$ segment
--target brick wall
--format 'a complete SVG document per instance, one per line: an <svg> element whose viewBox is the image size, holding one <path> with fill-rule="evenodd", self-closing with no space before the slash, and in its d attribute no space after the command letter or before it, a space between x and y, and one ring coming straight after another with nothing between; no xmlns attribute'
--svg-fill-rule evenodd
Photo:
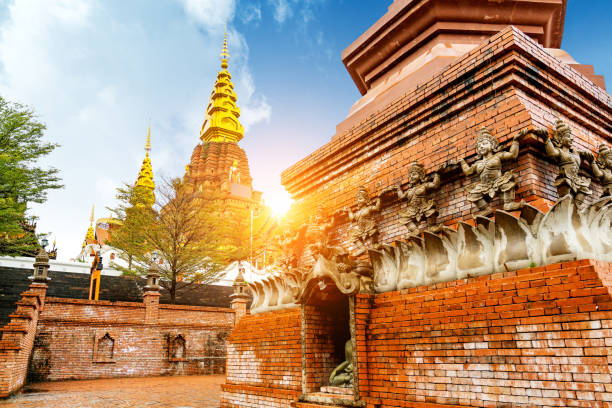
<svg viewBox="0 0 612 408"><path fill-rule="evenodd" d="M406 402L486 407L533 406L568 406L605 407L612 401L612 383L609 366L612 359L612 303L610 281L612 265L584 260L492 275L375 295L358 295L356 305L358 345L367 352L367 362L359 366L360 375L367 374L367 382L362 384L361 394L371 401L380 402L382 407L400 407L413 406Z"/></svg>
<svg viewBox="0 0 612 408"><path fill-rule="evenodd" d="M227 342L227 360L226 383L222 387L223 393L220 407L265 407L286 408L301 392L301 371L302 363L301 332L301 313L299 307L271 312L244 316L236 325Z"/></svg>
<svg viewBox="0 0 612 408"><path fill-rule="evenodd" d="M34 342L38 318L45 303L47 285L38 283L32 283L27 291L22 293L15 312L9 315L10 322L1 329L2 335L0 342L0 398L6 397L20 388L25 383L28 366L28 362Z"/></svg>
<svg viewBox="0 0 612 408"><path fill-rule="evenodd" d="M49 380L83 379L129 376L177 375L221 373L225 370L225 341L234 323L234 311L227 308L167 305L125 302L91 301L74 299L48 298L45 308L39 319L29 371L29 381ZM149 314L145 320L145 305L156 308L157 314Z"/></svg>
<svg viewBox="0 0 612 408"><path fill-rule="evenodd" d="M608 407L612 401L612 380L609 365L612 359L612 264L582 260L508 272L373 295L359 294L355 298L354 317L359 396L372 408L473 406L478 407L540 407L559 406ZM323 337L329 335L329 316L316 306L305 305L303 319L298 308L246 316L236 327L228 341L227 382L223 386L222 407L317 407L316 403L295 403L301 393L302 374L300 367L304 363L305 393L317 392L311 369L333 352ZM305 360L301 364L300 321L303 325ZM320 386L327 380L319 375Z"/></svg>

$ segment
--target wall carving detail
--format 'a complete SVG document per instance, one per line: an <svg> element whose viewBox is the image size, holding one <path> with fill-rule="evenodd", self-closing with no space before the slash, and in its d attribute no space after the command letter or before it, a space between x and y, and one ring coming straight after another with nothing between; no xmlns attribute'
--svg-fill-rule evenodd
<svg viewBox="0 0 612 408"><path fill-rule="evenodd" d="M574 150L571 130L565 122L557 120L551 138L547 129L524 129L513 137L507 150L501 149L497 139L485 127L480 130L476 142L477 159L470 165L462 158L458 163L465 176L478 174L477 182L466 189L466 197L477 209L470 222L460 221L456 230L436 223L438 212L434 195L440 191L440 173L447 173L458 167L452 162L446 163L428 177L421 163L412 162L408 169L408 182L405 191L398 185L383 188L373 199L365 187L360 187L357 193L357 205L354 211L345 207L326 219L320 207L309 221L295 232L287 231L280 240L287 255L269 270L268 276L248 284L253 293L252 313L290 307L306 302L312 292L332 283L344 294L384 292L489 274L579 259L591 259L612 262L612 151L604 144L600 145L597 160L592 153ZM546 155L558 164L559 170L555 183L560 198L548 212L544 213L522 201L516 201L515 194L520 178L510 170L503 172L503 162L517 159L520 141L530 133L542 139ZM398 199L407 201L405 209L399 212L399 222L409 230L405 239L388 244L379 242L378 215L381 210L381 197L395 191ZM588 165L603 187L602 198L587 206L584 199L591 194L589 178L581 174L581 165ZM348 243L349 248L331 245L329 234L340 221L348 222L348 231L342 241ZM503 209L494 209L490 202L499 194L503 200Z"/></svg>

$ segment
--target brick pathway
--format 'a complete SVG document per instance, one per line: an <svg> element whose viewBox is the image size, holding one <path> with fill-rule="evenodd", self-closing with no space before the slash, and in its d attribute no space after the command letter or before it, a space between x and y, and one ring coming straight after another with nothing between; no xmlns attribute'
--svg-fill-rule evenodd
<svg viewBox="0 0 612 408"><path fill-rule="evenodd" d="M53 408L153 408L215 408L219 407L220 391L220 386L224 381L224 375L212 375L208 376L186 376L104 379L96 380L49 382L31 384L25 387L23 392L6 400L0 400L0 408L28 408L32 407Z"/></svg>

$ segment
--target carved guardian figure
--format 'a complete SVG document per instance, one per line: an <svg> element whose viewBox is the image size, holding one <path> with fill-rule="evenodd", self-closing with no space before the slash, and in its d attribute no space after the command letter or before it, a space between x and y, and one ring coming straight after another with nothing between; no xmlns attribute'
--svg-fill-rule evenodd
<svg viewBox="0 0 612 408"><path fill-rule="evenodd" d="M464 174L469 176L475 173L479 175L479 181L473 189L467 194L467 199L477 207L478 215L487 216L493 213L490 202L500 191L503 195L504 210L510 211L519 209L524 206L524 201L515 202L515 190L517 185L513 171L502 172L502 161L517 160L519 149L519 141L528 131L522 131L515 135L509 151L500 151L499 141L484 126L479 132L476 142L476 151L479 159L470 166L466 163L464 159L460 159L459 163Z"/></svg>
<svg viewBox="0 0 612 408"><path fill-rule="evenodd" d="M403 191L400 186L396 186L396 190L398 199L408 201L407 208L399 213L400 219L400 223L406 226L408 230L407 236L419 236L422 231L420 225L422 220L426 220L428 230L432 232L437 232L436 221L438 213L434 199L427 199L429 193L439 190L440 184L440 177L437 172L433 174L431 181L427 181L424 168L420 163L414 162L410 165L409 174L409 182L407 190Z"/></svg>
<svg viewBox="0 0 612 408"><path fill-rule="evenodd" d="M601 197L607 197L612 196L612 151L604 142L599 147L599 152L596 160L592 161L591 166L594 174L601 182L603 192Z"/></svg>
<svg viewBox="0 0 612 408"><path fill-rule="evenodd" d="M592 180L579 175L580 167L582 160L593 161L593 155L585 151L577 151L572 147L573 137L570 127L560 119L556 121L556 125L551 139L549 138L547 129L541 129L534 131L537 135L545 139L545 146L546 154L557 161L559 168L559 172L555 182L559 198L569 194L573 197L579 207L582 208L586 197L592 193L589 187Z"/></svg>
<svg viewBox="0 0 612 408"><path fill-rule="evenodd" d="M368 190L362 186L357 193L357 210L354 212L346 206L343 210L347 213L349 220L353 223L350 230L350 237L351 243L355 248L351 255L358 257L366 253L368 249L377 249L379 245L378 242L379 229L373 216L381 210L381 202L380 195L371 201Z"/></svg>

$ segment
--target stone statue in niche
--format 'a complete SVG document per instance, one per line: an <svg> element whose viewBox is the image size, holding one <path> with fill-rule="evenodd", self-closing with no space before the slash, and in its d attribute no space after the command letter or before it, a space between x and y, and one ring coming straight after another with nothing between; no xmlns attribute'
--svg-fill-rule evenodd
<svg viewBox="0 0 612 408"><path fill-rule="evenodd" d="M369 192L365 187L361 186L357 193L357 209L354 213L349 207L344 207L344 211L348 214L349 221L353 223L350 230L350 239L351 243L355 248L351 255L357 257L367 253L368 249L378 249L379 245L378 241L379 229L373 216L381 210L381 199L378 195L374 200L370 199Z"/></svg>
<svg viewBox="0 0 612 408"><path fill-rule="evenodd" d="M353 382L353 351L351 338L345 342L345 360L338 366L334 369L330 375L329 381L330 385L335 386L341 386L348 387L352 386Z"/></svg>
<svg viewBox="0 0 612 408"><path fill-rule="evenodd" d="M471 165L467 164L464 159L460 159L459 163L464 174L469 176L475 173L479 175L480 179L476 186L467 194L467 199L477 207L478 215L487 216L494 212L489 203L500 191L503 196L504 210L511 211L524 207L524 201L515 202L515 190L517 185L514 173L510 170L502 174L502 161L517 160L519 149L519 140L530 131L526 130L520 132L514 136L510 149L506 151L500 151L499 141L484 126L478 134L476 142L477 161Z"/></svg>
<svg viewBox="0 0 612 408"><path fill-rule="evenodd" d="M593 160L591 165L592 167L593 173L601 182L603 192L601 197L607 197L612 196L612 150L603 142L599 147L599 152L596 160Z"/></svg>
<svg viewBox="0 0 612 408"><path fill-rule="evenodd" d="M573 139L570 127L560 119L556 121L555 130L551 139L549 138L547 129L539 129L532 132L545 139L545 146L546 154L557 161L559 166L559 172L555 182L559 198L569 194L573 197L579 208L582 208L586 197L592 193L589 187L592 180L585 177L579 176L580 166L583 159L593 163L593 155L589 152L576 150L572 147Z"/></svg>
<svg viewBox="0 0 612 408"><path fill-rule="evenodd" d="M424 168L420 163L414 162L410 165L409 174L409 182L407 190L403 191L399 185L395 187L398 199L408 201L408 207L399 213L400 219L400 223L404 225L408 228L408 237L415 236L419 236L423 229L420 228L421 221L425 220L429 231L436 234L440 229L436 224L436 220L438 213L434 199L427 199L428 194L439 190L440 184L440 177L437 172L433 174L431 182L427 180Z"/></svg>

